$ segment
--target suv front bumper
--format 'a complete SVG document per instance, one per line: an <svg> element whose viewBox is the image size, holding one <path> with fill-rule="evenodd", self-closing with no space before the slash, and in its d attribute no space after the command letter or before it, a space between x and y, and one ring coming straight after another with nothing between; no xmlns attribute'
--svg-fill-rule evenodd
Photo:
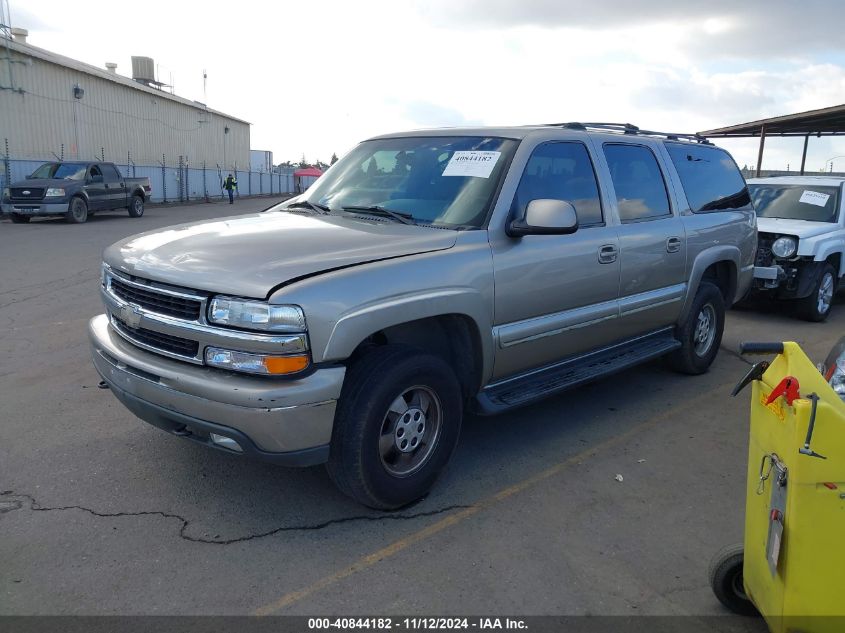
<svg viewBox="0 0 845 633"><path fill-rule="evenodd" d="M145 421L171 433L228 452L293 466L306 466L325 462L328 457L336 406L346 369L342 366L319 368L303 378L281 379L246 376L168 359L133 346L113 330L106 315L99 315L89 322L89 334L95 368L119 400L132 412Z"/></svg>

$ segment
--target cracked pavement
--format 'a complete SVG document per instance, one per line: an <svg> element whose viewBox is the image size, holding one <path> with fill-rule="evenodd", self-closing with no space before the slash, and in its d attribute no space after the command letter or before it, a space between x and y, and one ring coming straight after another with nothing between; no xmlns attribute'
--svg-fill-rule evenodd
<svg viewBox="0 0 845 633"><path fill-rule="evenodd" d="M733 353L741 339L798 339L815 359L824 355L845 326L845 302L840 298L828 324L807 324L769 307L730 312L723 350L710 373L696 378L675 375L655 362L551 400L496 418L467 418L453 463L428 498L397 513L379 513L359 507L335 490L322 468L288 469L246 461L176 439L135 419L107 390L98 389L84 333L87 319L100 311L97 285L101 249L126 235L175 223L265 208L267 200L242 200L233 208L218 204L148 209L143 219L103 215L80 227L49 220L25 225L0 224L0 512L0 614L247 614L257 612L312 614L724 614L707 587L706 566L717 549L741 538L747 423L747 392L734 400L727 396L748 365Z"/></svg>

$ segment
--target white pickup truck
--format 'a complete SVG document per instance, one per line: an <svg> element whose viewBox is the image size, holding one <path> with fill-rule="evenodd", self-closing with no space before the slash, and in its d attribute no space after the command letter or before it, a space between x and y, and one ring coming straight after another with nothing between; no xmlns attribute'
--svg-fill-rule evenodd
<svg viewBox="0 0 845 633"><path fill-rule="evenodd" d="M811 321L823 321L828 317L839 282L845 272L845 196L843 192L844 177L798 176L748 179L749 190L758 216L758 247L756 255L752 292L769 294L776 298L795 302L800 316Z"/></svg>

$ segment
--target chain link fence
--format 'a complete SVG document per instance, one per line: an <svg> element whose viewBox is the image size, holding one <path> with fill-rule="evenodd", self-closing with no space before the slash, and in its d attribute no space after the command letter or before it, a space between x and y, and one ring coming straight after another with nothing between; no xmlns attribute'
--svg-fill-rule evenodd
<svg viewBox="0 0 845 633"><path fill-rule="evenodd" d="M228 197L222 186L230 172L238 182L236 196L267 196L291 193L295 191L294 167L281 167L271 172L246 170L231 167L227 169L219 164L193 163L189 155L169 156L163 154L155 159L135 159L130 150L123 156L108 156L102 149L97 156L74 158L65 155L65 145L53 149L26 155L16 153L10 139L4 138L1 147L2 171L0 175L0 187L7 187L10 183L24 179L45 162L68 160L113 162L124 177L148 177L152 186L151 201L163 203L198 201Z"/></svg>

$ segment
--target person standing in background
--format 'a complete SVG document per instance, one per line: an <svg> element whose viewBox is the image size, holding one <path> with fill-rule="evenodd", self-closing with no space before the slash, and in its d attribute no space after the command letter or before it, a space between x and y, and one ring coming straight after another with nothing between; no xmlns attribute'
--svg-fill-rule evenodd
<svg viewBox="0 0 845 633"><path fill-rule="evenodd" d="M234 192L237 188L237 181L230 172L223 185L224 189L228 191L229 199L230 204L233 204Z"/></svg>

